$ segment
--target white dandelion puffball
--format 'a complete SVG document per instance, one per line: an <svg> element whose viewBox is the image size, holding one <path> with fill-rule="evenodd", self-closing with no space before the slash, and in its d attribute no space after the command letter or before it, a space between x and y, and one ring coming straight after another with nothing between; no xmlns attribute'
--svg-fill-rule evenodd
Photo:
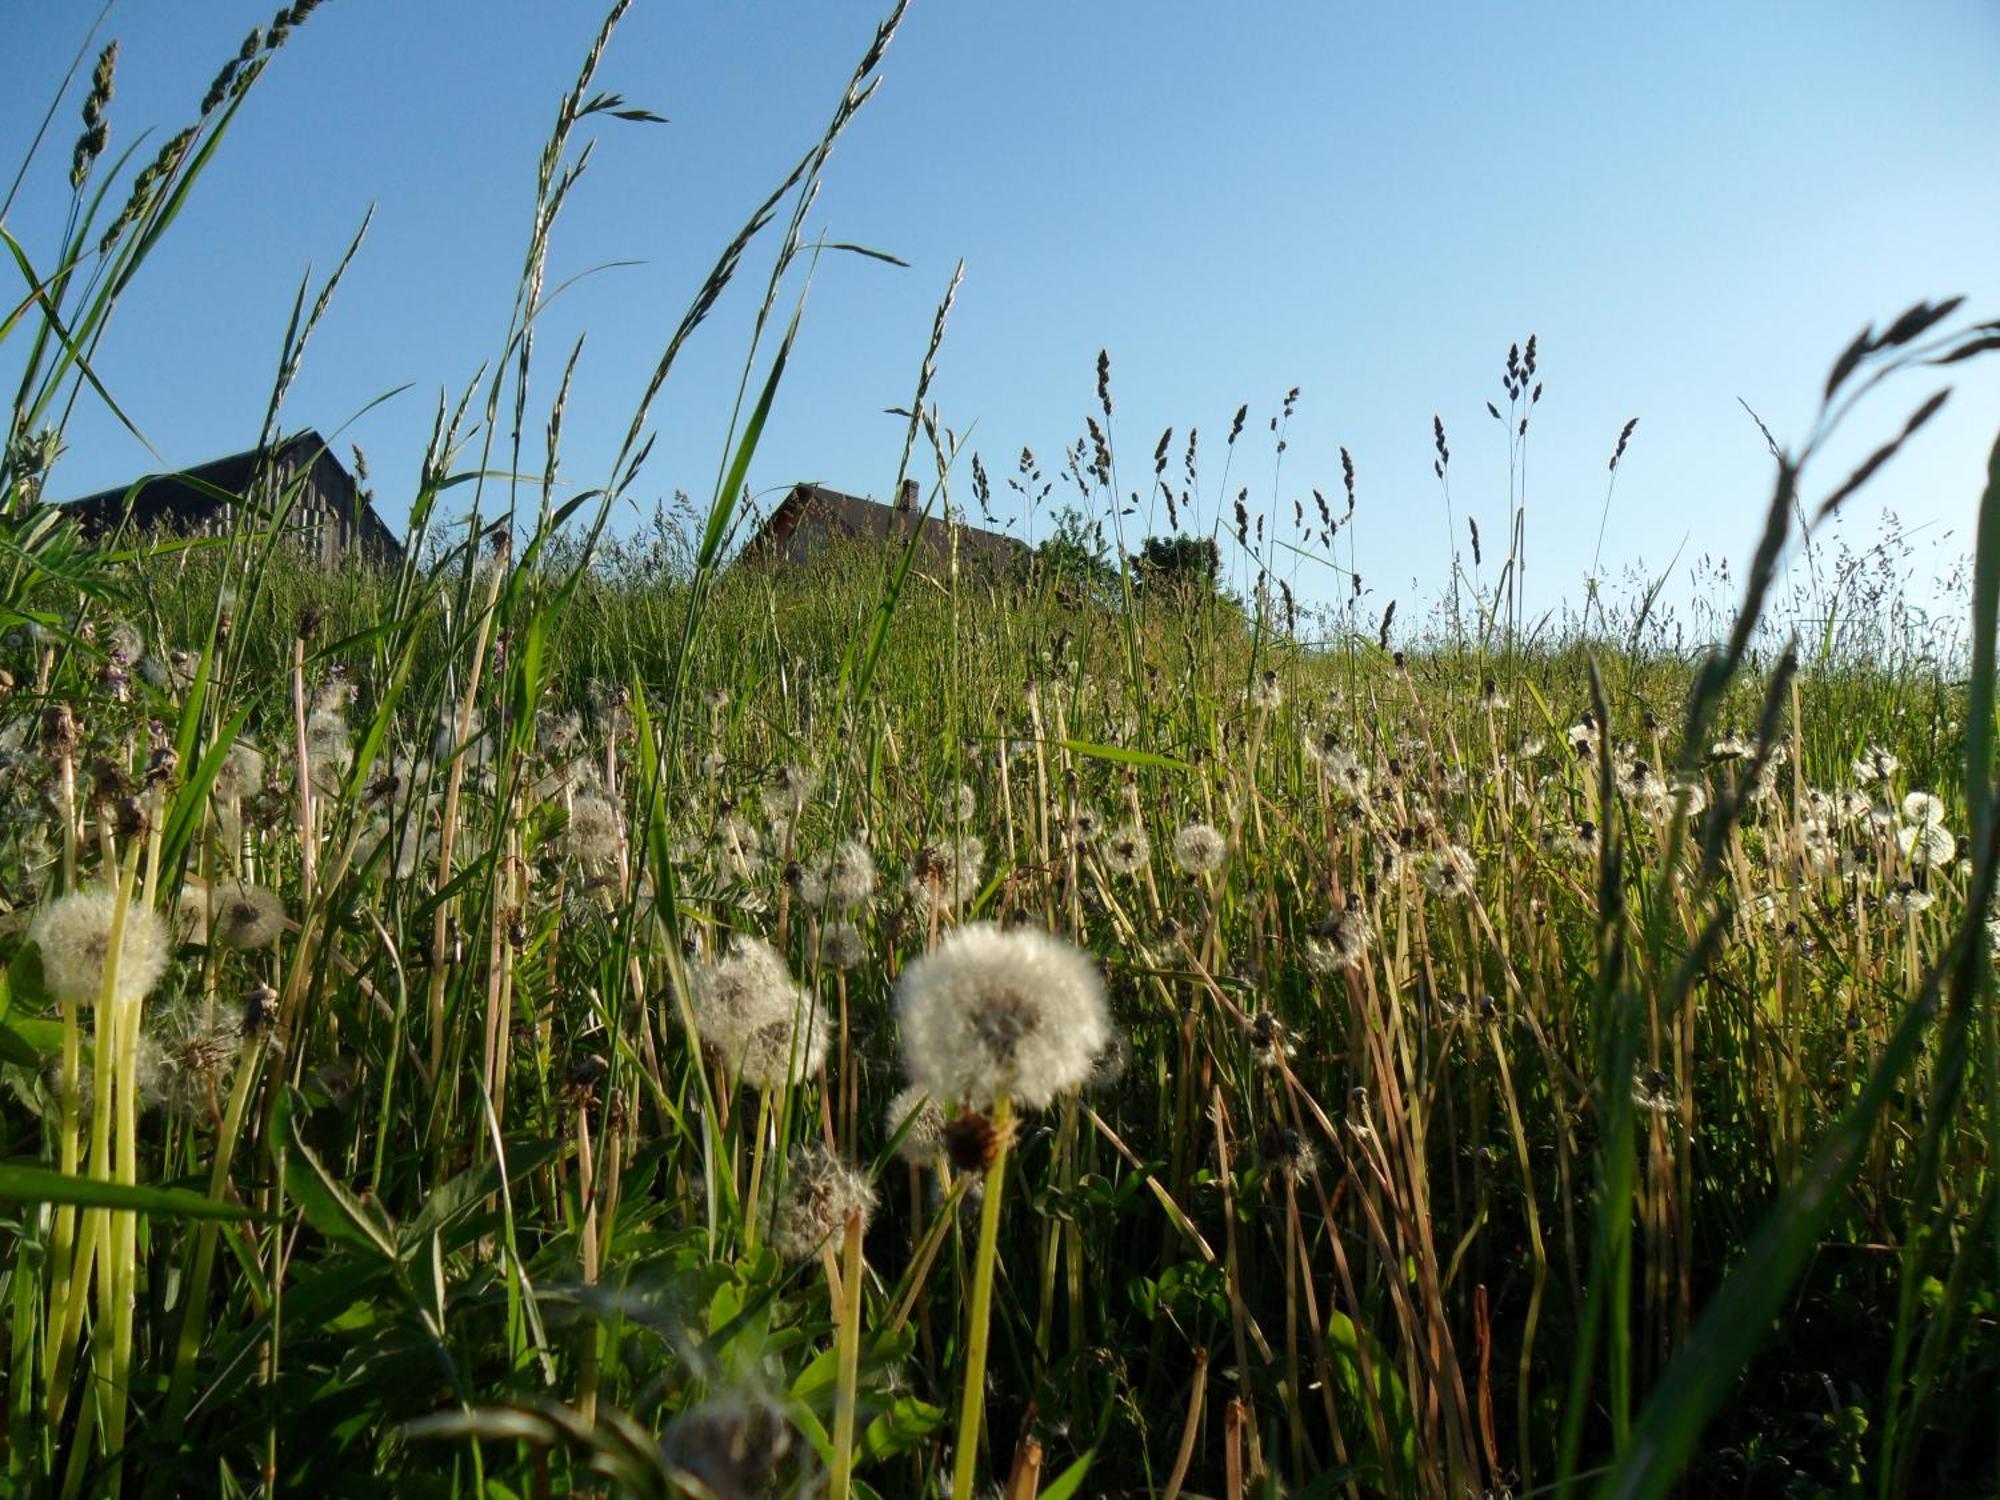
<svg viewBox="0 0 2000 1500"><path fill-rule="evenodd" d="M1110 1027L1102 980L1093 962L1077 947L1045 932L980 923L958 929L906 969L896 989L897 1013L907 1071L912 1083L940 1101L964 1101L982 1109L1002 1095L1025 1107L1043 1108L1059 1094L1083 1084L1109 1039Z"/></svg>
<svg viewBox="0 0 2000 1500"><path fill-rule="evenodd" d="M276 942L285 929L286 913L282 899L266 888L248 883L217 887L213 894L213 918L209 928L210 936L225 946L243 950L265 948Z"/></svg>
<svg viewBox="0 0 2000 1500"><path fill-rule="evenodd" d="M1468 850L1456 845L1449 845L1435 853L1423 867L1422 878L1424 886L1432 895L1446 899L1462 899L1472 894L1477 876L1477 864Z"/></svg>
<svg viewBox="0 0 2000 1500"><path fill-rule="evenodd" d="M1950 831L1935 823L1920 823L1898 829L1896 837L1897 846L1903 858L1913 865L1934 867L1949 864L1957 852L1957 839Z"/></svg>
<svg viewBox="0 0 2000 1500"><path fill-rule="evenodd" d="M118 894L110 886L75 891L42 908L28 931L40 950L45 986L54 997L67 1005L94 1006L102 992ZM135 901L128 903L116 974L116 998L127 1005L143 999L157 985L168 964L170 941L165 924L154 910Z"/></svg>
<svg viewBox="0 0 2000 1500"><path fill-rule="evenodd" d="M866 844L856 839L847 839L837 845L817 872L822 880L825 899L841 909L851 911L867 903L874 894L877 880L876 869L871 852Z"/></svg>
<svg viewBox="0 0 2000 1500"><path fill-rule="evenodd" d="M827 1017L795 983L783 956L763 939L738 936L725 956L694 965L690 973L694 1016L700 1037L718 1052L735 1076L757 1088L774 1087L788 1079L796 1083L824 1061L828 1027Z"/></svg>
<svg viewBox="0 0 2000 1500"><path fill-rule="evenodd" d="M1176 863L1184 872L1197 875L1213 873L1223 865L1227 852L1227 844L1223 836L1213 825L1198 821L1182 828L1174 835L1173 856Z"/></svg>
<svg viewBox="0 0 2000 1500"><path fill-rule="evenodd" d="M1880 745L1871 745L1866 748L1853 764L1853 770L1857 781L1864 786L1889 780L1900 768L1900 760Z"/></svg>
<svg viewBox="0 0 2000 1500"><path fill-rule="evenodd" d="M923 1167L934 1165L945 1152L945 1118L943 1110L922 1088L910 1084L894 1096L887 1107L884 1118L885 1133L892 1140L901 1133L895 1153L908 1164Z"/></svg>
<svg viewBox="0 0 2000 1500"><path fill-rule="evenodd" d="M262 789L266 770L265 757L254 746L239 740L226 752L212 784L212 794L226 802L247 800Z"/></svg>
<svg viewBox="0 0 2000 1500"><path fill-rule="evenodd" d="M1138 874L1146 868L1151 854L1150 840L1143 826L1134 822L1107 833L1100 842L1100 852L1106 866L1114 874L1130 876Z"/></svg>
<svg viewBox="0 0 2000 1500"><path fill-rule="evenodd" d="M1917 826L1942 825L1946 811L1941 799L1929 792L1919 790L1908 793L1902 800L1901 807L1904 820Z"/></svg>
<svg viewBox="0 0 2000 1500"><path fill-rule="evenodd" d="M859 1219L864 1232L878 1202L868 1178L826 1147L814 1145L796 1148L789 1159L787 1179L774 1207L771 1246L781 1258L791 1263L809 1259L843 1230L851 1219Z"/></svg>

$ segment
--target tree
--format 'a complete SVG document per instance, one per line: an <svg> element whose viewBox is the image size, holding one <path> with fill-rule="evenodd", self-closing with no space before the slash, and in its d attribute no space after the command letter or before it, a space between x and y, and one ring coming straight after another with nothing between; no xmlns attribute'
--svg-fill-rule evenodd
<svg viewBox="0 0 2000 1500"><path fill-rule="evenodd" d="M1209 599L1216 593L1220 564L1219 548L1213 538L1177 535L1149 537L1133 561L1142 591L1191 602Z"/></svg>
<svg viewBox="0 0 2000 1500"><path fill-rule="evenodd" d="M1101 522L1091 522L1073 506L1065 506L1055 514L1053 533L1036 549L1035 566L1038 573L1062 593L1108 601L1116 591L1119 572L1107 555Z"/></svg>

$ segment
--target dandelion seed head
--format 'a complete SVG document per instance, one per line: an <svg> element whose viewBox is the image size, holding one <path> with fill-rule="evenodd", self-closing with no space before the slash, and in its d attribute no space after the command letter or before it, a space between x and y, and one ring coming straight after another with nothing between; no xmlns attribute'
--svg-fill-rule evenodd
<svg viewBox="0 0 2000 1500"><path fill-rule="evenodd" d="M337 793L342 779L352 763L353 749L345 714L339 709L316 708L308 719L304 736L309 775L314 787L323 792Z"/></svg>
<svg viewBox="0 0 2000 1500"><path fill-rule="evenodd" d="M1103 815L1095 808L1088 805L1080 805L1069 820L1069 831L1072 842L1079 846L1092 842L1102 834L1105 826Z"/></svg>
<svg viewBox="0 0 2000 1500"><path fill-rule="evenodd" d="M1678 1103L1673 1092L1671 1079L1661 1070L1648 1068L1635 1073L1632 1090L1632 1098L1635 1105L1643 1111L1658 1116L1672 1116L1678 1112Z"/></svg>
<svg viewBox="0 0 2000 1500"><path fill-rule="evenodd" d="M601 870L615 865L621 845L621 829L618 811L608 799L594 792L583 792L572 798L568 822L565 832L565 846L571 857L587 870Z"/></svg>
<svg viewBox="0 0 2000 1500"><path fill-rule="evenodd" d="M1116 1027L1112 1027L1107 1041L1096 1056L1089 1076L1084 1083L1088 1091L1101 1093L1116 1089L1122 1082L1129 1069L1133 1053L1132 1045L1128 1036Z"/></svg>
<svg viewBox="0 0 2000 1500"><path fill-rule="evenodd" d="M213 914L209 929L210 938L224 946L242 950L252 950L271 946L284 931L286 912L282 899L265 887L248 884L218 886L213 892Z"/></svg>
<svg viewBox="0 0 2000 1500"><path fill-rule="evenodd" d="M1897 847L1903 858L1915 867L1947 867L1957 855L1957 839L1952 833L1933 821L1898 828L1896 835Z"/></svg>
<svg viewBox="0 0 2000 1500"><path fill-rule="evenodd" d="M108 886L77 890L41 908L28 931L40 950L44 982L50 994L65 1005L94 1006L100 998L110 951L117 892ZM128 903L117 962L116 999L126 1005L137 1003L152 991L165 973L170 953L169 931L157 912L135 900Z"/></svg>
<svg viewBox="0 0 2000 1500"><path fill-rule="evenodd" d="M798 1433L779 1400L760 1394L733 1392L718 1396L682 1411L667 1427L661 1438L661 1459L679 1489L723 1500L736 1500L769 1492L799 1445Z"/></svg>
<svg viewBox="0 0 2000 1500"><path fill-rule="evenodd" d="M1891 779L1900 768L1900 759L1880 745L1869 745L1853 763L1853 771L1857 782L1864 787L1886 782Z"/></svg>
<svg viewBox="0 0 2000 1500"><path fill-rule="evenodd" d="M816 1039L821 1057L824 1049L824 1017L795 1045L793 1031L809 1009L781 953L761 938L739 934L724 955L690 964L689 979L696 1030L732 1070L741 1070L746 1078L753 1064L762 1074L783 1077L795 1054L810 1056Z"/></svg>
<svg viewBox="0 0 2000 1500"><path fill-rule="evenodd" d="M225 753L212 784L213 795L225 802L246 800L262 790L266 771L266 760L262 753L248 742L237 740Z"/></svg>
<svg viewBox="0 0 2000 1500"><path fill-rule="evenodd" d="M1212 825L1205 822L1193 822L1178 830L1173 841L1173 857L1177 866L1186 873L1197 876L1211 874L1221 868L1227 856L1227 845L1224 836Z"/></svg>
<svg viewBox="0 0 2000 1500"><path fill-rule="evenodd" d="M983 1107L1003 1095L1030 1109L1044 1107L1055 1097L1086 1081L1110 1031L1102 981L1094 964L1080 950L1061 938L1030 928L1002 929L987 922L959 928L905 970L897 986L896 1001L907 1074L913 1082L941 1101L967 1102Z"/></svg>
<svg viewBox="0 0 2000 1500"><path fill-rule="evenodd" d="M1310 1177L1316 1170L1318 1163L1317 1149L1295 1129L1273 1125L1266 1127L1260 1138L1259 1147L1263 1164L1282 1180L1295 1183Z"/></svg>
<svg viewBox="0 0 2000 1500"><path fill-rule="evenodd" d="M818 785L818 775L810 768L799 764L781 763L767 773L762 793L767 812L773 819L796 817L810 801Z"/></svg>
<svg viewBox="0 0 2000 1500"><path fill-rule="evenodd" d="M761 837L754 825L737 813L727 812L717 820L711 842L719 867L728 877L741 881L754 880L765 866Z"/></svg>
<svg viewBox="0 0 2000 1500"><path fill-rule="evenodd" d="M964 835L950 842L925 846L918 854L909 884L909 893L916 910L927 917L933 910L955 915L978 894L986 853L985 841L973 835Z"/></svg>
<svg viewBox="0 0 2000 1500"><path fill-rule="evenodd" d="M241 1053L244 1036L242 1015L216 1007L206 1014L201 1006L185 1002L169 1007L147 1025L156 1060L158 1101L166 1105L198 1112L211 1107L226 1086Z"/></svg>
<svg viewBox="0 0 2000 1500"><path fill-rule="evenodd" d="M1362 961L1374 941L1374 930L1365 911L1356 900L1343 909L1333 912L1317 926L1305 946L1307 967L1314 973L1325 974L1350 967Z"/></svg>
<svg viewBox="0 0 2000 1500"><path fill-rule="evenodd" d="M861 931L852 921L837 919L826 923L821 932L819 948L821 960L829 968L844 972L860 967L867 957L867 944Z"/></svg>
<svg viewBox="0 0 2000 1500"><path fill-rule="evenodd" d="M968 783L958 782L952 789L947 800L947 809L950 821L961 825L971 821L977 812L977 799L975 791Z"/></svg>
<svg viewBox="0 0 2000 1500"><path fill-rule="evenodd" d="M856 838L840 841L826 858L822 871L826 901L843 910L852 911L866 904L875 892L877 880L876 866L867 845Z"/></svg>
<svg viewBox="0 0 2000 1500"><path fill-rule="evenodd" d="M1921 828L1942 825L1946 814L1945 806L1941 799L1927 791L1918 790L1907 793L1901 803L1902 816L1906 822Z"/></svg>
<svg viewBox="0 0 2000 1500"><path fill-rule="evenodd" d="M893 1140L899 1131L904 1132L897 1144L896 1154L908 1164L920 1167L934 1166L945 1153L946 1118L942 1109L926 1091L915 1085L907 1085L892 1098L885 1112L885 1135Z"/></svg>
<svg viewBox="0 0 2000 1500"><path fill-rule="evenodd" d="M830 1028L826 1013L809 996L799 992L794 1013L769 1019L751 1030L735 1063L740 1080L756 1089L774 1089L803 1081L824 1064Z"/></svg>
<svg viewBox="0 0 2000 1500"><path fill-rule="evenodd" d="M119 620L113 622L107 630L105 643L107 654L115 661L128 665L136 663L145 651L143 639L136 627L128 621Z"/></svg>
<svg viewBox="0 0 2000 1500"><path fill-rule="evenodd" d="M316 690L311 714L343 719L355 700L356 692L354 685L344 678L336 676L323 683Z"/></svg>
<svg viewBox="0 0 2000 1500"><path fill-rule="evenodd" d="M1103 835L1099 846L1101 856L1107 869L1115 875L1128 876L1137 875L1149 865L1151 854L1150 838L1141 824L1132 821Z"/></svg>
<svg viewBox="0 0 2000 1500"><path fill-rule="evenodd" d="M1254 1058L1260 1066L1276 1069L1295 1052L1295 1043L1289 1029L1269 1008L1257 1010L1248 1020L1247 1031Z"/></svg>
<svg viewBox="0 0 2000 1500"><path fill-rule="evenodd" d="M866 1177L824 1146L814 1145L796 1148L790 1159L785 1183L775 1206L770 1242L773 1250L785 1261L796 1262L811 1258L834 1237L841 1234L850 1220L858 1217L864 1230L876 1207L876 1196Z"/></svg>
<svg viewBox="0 0 2000 1500"><path fill-rule="evenodd" d="M1882 896L1883 909L1892 916L1905 920L1912 920L1930 908L1935 902L1935 896L1904 881L1893 887Z"/></svg>
<svg viewBox="0 0 2000 1500"><path fill-rule="evenodd" d="M1423 865L1421 879L1426 890L1435 897L1442 899L1465 899L1473 894L1478 871L1476 862L1470 852L1460 846L1448 845L1431 856Z"/></svg>

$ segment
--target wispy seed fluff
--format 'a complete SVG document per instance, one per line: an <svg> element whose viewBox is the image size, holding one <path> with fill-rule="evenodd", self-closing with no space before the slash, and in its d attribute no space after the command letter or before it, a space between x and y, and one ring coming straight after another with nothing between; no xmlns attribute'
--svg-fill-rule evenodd
<svg viewBox="0 0 2000 1500"><path fill-rule="evenodd" d="M306 722L305 745L311 781L315 788L323 792L337 793L353 758L353 750L345 714L338 708L323 706L314 709Z"/></svg>
<svg viewBox="0 0 2000 1500"><path fill-rule="evenodd" d="M1356 903L1329 915L1306 942L1305 949L1307 967L1315 973L1329 973L1352 966L1364 958L1375 936L1366 912Z"/></svg>
<svg viewBox="0 0 2000 1500"><path fill-rule="evenodd" d="M949 843L925 846L918 854L909 884L910 896L918 911L927 915L933 906L954 914L978 894L986 855L985 841L973 835L965 835Z"/></svg>
<svg viewBox="0 0 2000 1500"><path fill-rule="evenodd" d="M1890 780L1900 768L1900 760L1886 749L1878 745L1871 745L1866 748L1853 764L1853 771L1856 779L1863 787Z"/></svg>
<svg viewBox="0 0 2000 1500"><path fill-rule="evenodd" d="M1150 840L1143 826L1137 823L1129 823L1107 833L1101 841L1100 850L1106 868L1113 874L1130 876L1137 874L1146 868L1150 860L1151 850Z"/></svg>
<svg viewBox="0 0 2000 1500"><path fill-rule="evenodd" d="M733 1073L754 1087L767 1088L802 1079L824 1060L828 1026L825 1015L795 983L783 957L769 943L754 937L738 937L726 955L694 965L690 976L696 1027L703 1039L719 1053Z"/></svg>
<svg viewBox="0 0 2000 1500"><path fill-rule="evenodd" d="M728 1392L682 1411L668 1426L661 1438L661 1458L678 1489L719 1497L749 1496L770 1492L801 1442L782 1404L763 1393Z"/></svg>
<svg viewBox="0 0 2000 1500"><path fill-rule="evenodd" d="M767 813L773 819L794 819L810 800L818 784L817 774L809 767L791 764L778 764L768 773L762 793Z"/></svg>
<svg viewBox="0 0 2000 1500"><path fill-rule="evenodd" d="M1196 822L1183 827L1174 835L1173 856L1176 863L1184 872L1196 875L1208 874L1220 869L1226 858L1227 848L1223 835L1213 826L1204 822Z"/></svg>
<svg viewBox="0 0 2000 1500"><path fill-rule="evenodd" d="M977 809L976 793L970 785L964 782L958 782L947 797L947 807L951 821L960 824L971 822Z"/></svg>
<svg viewBox="0 0 2000 1500"><path fill-rule="evenodd" d="M1477 865L1470 853L1461 847L1452 844L1437 852L1424 866L1421 878L1426 889L1434 896L1446 899L1462 899L1472 895L1477 874Z"/></svg>
<svg viewBox="0 0 2000 1500"><path fill-rule="evenodd" d="M854 838L838 843L833 850L809 866L800 885L801 900L812 907L829 906L846 912L865 905L874 895L877 877L874 861L866 845Z"/></svg>
<svg viewBox="0 0 2000 1500"><path fill-rule="evenodd" d="M885 1112L884 1123L886 1139L896 1139L898 1131L903 1132L896 1148L897 1155L909 1165L928 1167L936 1164L945 1152L945 1120L944 1111L924 1089L916 1085L908 1085L892 1098Z"/></svg>
<svg viewBox="0 0 2000 1500"><path fill-rule="evenodd" d="M212 784L213 795L223 802L240 801L253 797L263 789L266 765L264 755L252 745L239 740L226 752Z"/></svg>
<svg viewBox="0 0 2000 1500"><path fill-rule="evenodd" d="M897 985L896 1002L906 1070L912 1082L936 1099L986 1107L1002 1094L1025 1107L1038 1108L1085 1082L1110 1036L1102 979L1088 957L1068 942L1038 930L981 923L961 928L908 967Z"/></svg>
<svg viewBox="0 0 2000 1500"><path fill-rule="evenodd" d="M844 919L837 919L827 923L821 931L819 952L822 962L829 968L845 972L859 967L867 957L867 943L860 929L853 923Z"/></svg>
<svg viewBox="0 0 2000 1500"><path fill-rule="evenodd" d="M568 853L587 870L599 870L615 864L620 849L620 824L618 812L609 800L593 792L583 792L572 798L565 840Z"/></svg>
<svg viewBox="0 0 2000 1500"><path fill-rule="evenodd" d="M242 950L258 949L270 946L283 933L286 916L283 901L275 893L261 886L242 884L217 888L213 893L213 914L208 933L212 942Z"/></svg>
<svg viewBox="0 0 2000 1500"><path fill-rule="evenodd" d="M28 932L40 950L45 986L56 999L68 1005L94 1006L101 994L109 954L117 893L107 886L72 892L40 910ZM135 901L128 903L116 975L117 1000L129 1005L143 999L158 983L168 964L170 941L166 926L155 911Z"/></svg>
<svg viewBox="0 0 2000 1500"><path fill-rule="evenodd" d="M781 1258L794 1262L806 1260L843 1231L849 1219L859 1217L864 1231L876 1207L876 1196L866 1177L824 1146L814 1145L795 1149L789 1163L786 1182L775 1206L770 1245Z"/></svg>
<svg viewBox="0 0 2000 1500"><path fill-rule="evenodd" d="M1937 822L1924 822L1899 828L1896 835L1897 847L1904 858L1915 866L1941 866L1949 864L1956 855L1958 839L1947 829Z"/></svg>

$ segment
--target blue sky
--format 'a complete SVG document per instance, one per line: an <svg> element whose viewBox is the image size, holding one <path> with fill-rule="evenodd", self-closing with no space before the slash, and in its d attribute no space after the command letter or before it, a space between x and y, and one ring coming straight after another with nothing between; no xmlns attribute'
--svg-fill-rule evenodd
<svg viewBox="0 0 2000 1500"><path fill-rule="evenodd" d="M1604 571L1748 552L1769 486L1769 462L1740 396L1785 440L1803 435L1828 363L1855 332L1920 298L1965 292L1979 316L2000 316L2000 204L1991 164L2000 133L2000 10L1986 3L1677 5L971 4L916 0L873 101L838 147L812 226L909 261L823 260L775 418L750 477L760 494L802 479L886 494L903 434L883 409L909 401L934 307L960 256L967 268L932 395L999 481L1027 443L1050 472L1093 408L1096 351L1111 351L1123 481L1142 487L1161 428L1202 430L1206 515L1220 498L1221 437L1240 402L1253 414L1228 482L1274 513L1340 487L1340 444L1359 465L1358 558L1376 610L1392 596L1414 613L1443 586L1449 536L1430 460L1433 412L1451 435L1454 508L1500 546L1506 519L1507 443L1488 416L1509 343L1537 333L1546 392L1529 439L1529 588L1537 607L1580 596L1605 498L1605 461L1625 419L1640 417L1606 530ZM123 306L98 370L170 466L241 449L255 438L292 294L307 266L329 267L371 204L376 221L288 401L287 424L331 431L392 386L414 388L352 424L391 524L402 521L438 390L460 388L499 345L521 259L539 144L599 19L595 6L506 0L328 0L275 60L183 217ZM564 484L596 485L665 338L724 240L821 128L879 13L856 3L679 6L638 0L606 56L599 84L670 118L664 127L609 123L556 236L550 281L615 260L552 307L540 334L536 428L572 339L588 335L566 422ZM1961 367L1958 396L1844 525L1864 545L1890 507L1929 561L1961 552L2000 406L2000 370ZM186 121L215 67L271 4L161 5L114 4L101 34L122 40L112 148ZM623 527L658 495L710 490L763 261L705 327L656 408L659 441ZM97 7L70 3L16 7L0 69L0 158L11 172ZM86 402L51 488L79 494L157 466L131 437ZM7 225L33 252L49 249L65 207L73 96ZM1871 411L1821 472L1824 489L1931 389L1914 380ZM1291 386L1303 390L1279 474L1265 424ZM1301 594L1336 598L1340 581L1305 567Z"/></svg>

